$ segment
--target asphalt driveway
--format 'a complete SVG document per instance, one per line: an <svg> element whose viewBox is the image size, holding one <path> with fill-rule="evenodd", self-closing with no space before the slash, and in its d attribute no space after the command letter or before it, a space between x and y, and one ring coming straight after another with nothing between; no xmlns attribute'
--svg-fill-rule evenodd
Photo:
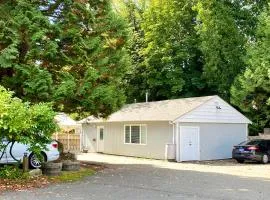
<svg viewBox="0 0 270 200"><path fill-rule="evenodd" d="M13 192L6 193L0 197L1 200L30 200L34 199L41 200L55 200L72 199L76 200L109 199L121 200L122 199L151 199L155 200L162 199L173 199L196 200L196 199L207 200L216 199L214 200L226 199L230 200L237 199L249 200L269 199L270 193L270 179L248 177L209 172L204 172L189 170L182 170L158 167L151 164L137 164L132 163L118 164L109 163L105 164L106 168L102 171L93 176L85 178L83 181L72 183L56 185L41 189L36 189L31 191Z"/></svg>

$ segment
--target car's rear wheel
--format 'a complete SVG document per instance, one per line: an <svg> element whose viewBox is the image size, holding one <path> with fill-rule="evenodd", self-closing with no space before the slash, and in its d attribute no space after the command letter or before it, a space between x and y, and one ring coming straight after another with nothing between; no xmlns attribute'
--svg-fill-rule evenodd
<svg viewBox="0 0 270 200"><path fill-rule="evenodd" d="M267 154L264 154L262 157L262 161L260 161L264 164L267 164L269 162L269 158Z"/></svg>
<svg viewBox="0 0 270 200"><path fill-rule="evenodd" d="M34 154L32 152L29 157L29 164L30 168L40 168L43 161L44 162L46 161L46 157L43 152L41 155L41 158L37 158L39 157Z"/></svg>
<svg viewBox="0 0 270 200"><path fill-rule="evenodd" d="M244 160L240 159L236 159L237 162L240 163L244 163Z"/></svg>

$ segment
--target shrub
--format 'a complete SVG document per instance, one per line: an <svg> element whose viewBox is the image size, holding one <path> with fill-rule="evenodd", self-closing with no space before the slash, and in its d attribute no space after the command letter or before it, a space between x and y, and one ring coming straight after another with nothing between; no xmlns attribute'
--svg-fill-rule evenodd
<svg viewBox="0 0 270 200"><path fill-rule="evenodd" d="M22 102L20 99L13 97L13 92L10 92L0 85L0 142L5 139L12 143L17 142L29 145L29 151L39 154L46 146L51 140L51 135L58 129L57 125L54 121L55 114L56 114L53 110L52 105L43 103L35 104L33 105L27 102ZM3 147L3 145L0 145L0 152Z"/></svg>
<svg viewBox="0 0 270 200"><path fill-rule="evenodd" d="M27 179L29 177L28 174L29 173L23 173L21 169L16 165L15 166L13 165L14 166L9 165L5 165L5 166L1 168L0 173L0 178L5 179Z"/></svg>

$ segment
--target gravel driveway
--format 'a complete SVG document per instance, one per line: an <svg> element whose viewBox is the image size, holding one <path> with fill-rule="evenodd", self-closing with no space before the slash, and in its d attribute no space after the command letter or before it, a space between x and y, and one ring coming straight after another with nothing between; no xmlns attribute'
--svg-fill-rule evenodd
<svg viewBox="0 0 270 200"><path fill-rule="evenodd" d="M270 163L266 165L251 162L240 164L233 160L223 160L211 161L189 162L184 162L180 163L170 162L159 160L155 160L138 158L121 156L110 155L93 153L86 154L81 154L77 156L79 160L92 162L95 163L116 164L119 165L131 164L142 165L150 165L156 168L164 168L174 170L203 172L212 173L231 175L242 177L250 177L268 179L270 180Z"/></svg>
<svg viewBox="0 0 270 200"><path fill-rule="evenodd" d="M1 200L30 200L34 199L41 200L57 200L72 199L76 200L113 199L117 200L126 199L151 199L156 200L160 199L207 200L218 200L223 199L234 200L252 200L269 199L270 193L270 179L226 174L221 172L213 172L215 168L224 167L236 168L243 165L237 165L232 162L219 161L220 165L212 163L168 163L159 161L112 156L89 154L84 156L91 156L90 162L99 162L93 158L107 157L110 163L105 164L106 168L92 177L88 177L82 181L68 184L53 185L47 188L21 192L12 192L6 193L0 197ZM201 166L203 170L184 169L180 169L182 164L184 168L190 166ZM269 170L269 165L246 164L250 167L265 167ZM173 169L174 164L179 165L177 169ZM212 168L211 172L206 171ZM123 162L118 165L117 162ZM81 159L84 157L78 157Z"/></svg>

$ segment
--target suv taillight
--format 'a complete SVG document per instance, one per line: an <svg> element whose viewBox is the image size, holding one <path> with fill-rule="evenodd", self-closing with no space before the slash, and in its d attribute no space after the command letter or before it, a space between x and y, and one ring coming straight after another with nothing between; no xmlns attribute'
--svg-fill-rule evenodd
<svg viewBox="0 0 270 200"><path fill-rule="evenodd" d="M253 146L247 148L248 150L259 151L259 147Z"/></svg>
<svg viewBox="0 0 270 200"><path fill-rule="evenodd" d="M52 147L57 148L58 148L58 144L56 143L54 143L53 142Z"/></svg>

